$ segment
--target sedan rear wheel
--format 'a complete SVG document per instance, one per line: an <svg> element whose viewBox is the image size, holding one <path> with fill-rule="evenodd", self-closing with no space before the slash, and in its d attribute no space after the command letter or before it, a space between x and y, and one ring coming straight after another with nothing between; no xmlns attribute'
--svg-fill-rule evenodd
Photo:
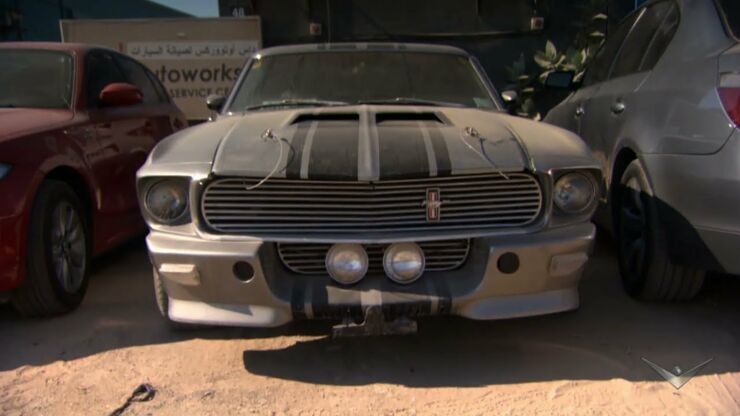
<svg viewBox="0 0 740 416"><path fill-rule="evenodd" d="M671 261L667 253L666 234L658 217L657 204L645 172L639 160L634 160L625 169L615 193L613 201L615 205L614 226L618 244L620 270L625 290L632 296L646 300L682 300L694 298L700 291L706 274L704 271L677 264Z"/></svg>
<svg viewBox="0 0 740 416"><path fill-rule="evenodd" d="M11 301L16 310L24 316L46 316L64 313L76 308L82 300L87 289L90 246L90 236L89 227L79 198L66 183L47 179L40 187L34 200L28 234L27 275L22 285L12 293Z"/></svg>

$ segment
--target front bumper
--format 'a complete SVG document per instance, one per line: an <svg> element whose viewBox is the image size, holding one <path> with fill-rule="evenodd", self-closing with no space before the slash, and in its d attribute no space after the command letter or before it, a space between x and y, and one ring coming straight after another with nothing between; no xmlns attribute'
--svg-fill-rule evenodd
<svg viewBox="0 0 740 416"><path fill-rule="evenodd" d="M740 247L740 217L737 213L740 208L740 130L736 129L732 136L719 152L709 155L681 155L645 154L640 157L649 175L658 206L660 218L670 238L667 238L669 253L675 262L706 270L740 274L740 256L736 255Z"/></svg>
<svg viewBox="0 0 740 416"><path fill-rule="evenodd" d="M399 286L383 275L369 275L353 286L339 286L327 276L301 275L290 272L280 262L273 243L257 239L234 241L216 241L152 231L147 238L151 261L162 279L169 297L169 318L177 322L260 327L280 326L294 319L340 319L362 316L365 309L371 306L381 306L385 317L451 314L474 319L498 319L545 314L575 309L579 305L577 286L594 240L595 228L590 222L526 235L493 236L474 239L469 256L463 268L446 272L428 272L411 285ZM519 259L519 269L508 275L499 270L498 261L503 253L515 253ZM254 270L253 277L247 281L236 279L234 267L237 262L248 262Z"/></svg>

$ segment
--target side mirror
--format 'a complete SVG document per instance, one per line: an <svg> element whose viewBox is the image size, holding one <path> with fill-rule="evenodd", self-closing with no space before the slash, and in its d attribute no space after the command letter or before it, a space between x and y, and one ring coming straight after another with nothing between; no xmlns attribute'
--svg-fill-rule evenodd
<svg viewBox="0 0 740 416"><path fill-rule="evenodd" d="M220 111L225 103L226 99L225 97L217 94L212 94L206 97L206 104L209 109L216 112L220 112Z"/></svg>
<svg viewBox="0 0 740 416"><path fill-rule="evenodd" d="M510 114L515 114L516 109L515 105L519 98L519 96L517 92L513 90L506 90L501 93L501 97L506 111Z"/></svg>
<svg viewBox="0 0 740 416"><path fill-rule="evenodd" d="M104 87L99 96L99 101L103 106L110 107L114 107L129 106L139 104L143 102L143 94L141 90L134 85L126 83L111 83Z"/></svg>
<svg viewBox="0 0 740 416"><path fill-rule="evenodd" d="M516 91L512 90L506 90L501 93L501 97L504 102L504 104L509 105L517 101L518 97L518 93Z"/></svg>
<svg viewBox="0 0 740 416"><path fill-rule="evenodd" d="M545 87L549 88L558 89L566 89L571 90L576 88L575 83L574 85L575 72L571 71L554 71L549 73L545 81Z"/></svg>

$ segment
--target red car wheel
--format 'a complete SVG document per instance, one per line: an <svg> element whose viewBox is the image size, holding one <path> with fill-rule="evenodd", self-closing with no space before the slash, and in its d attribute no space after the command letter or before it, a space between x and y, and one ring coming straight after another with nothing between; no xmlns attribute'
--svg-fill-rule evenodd
<svg viewBox="0 0 740 416"><path fill-rule="evenodd" d="M25 282L13 293L11 301L16 310L24 316L45 316L58 314L70 311L79 305L87 289L90 252L90 228L79 198L69 186L63 182L50 180L44 182L37 193L32 210L28 238L28 254L27 261L28 271Z"/></svg>

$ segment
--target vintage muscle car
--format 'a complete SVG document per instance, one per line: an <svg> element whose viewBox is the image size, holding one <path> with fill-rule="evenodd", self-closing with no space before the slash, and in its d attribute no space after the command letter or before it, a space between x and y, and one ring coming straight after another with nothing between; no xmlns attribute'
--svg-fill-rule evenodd
<svg viewBox="0 0 740 416"><path fill-rule="evenodd" d="M476 319L496 319L551 313L578 308L578 283L594 240L595 228L590 219L600 197L602 174L581 138L560 128L505 114L498 95L474 58L458 48L439 46L402 44L334 44L278 47L264 50L250 58L229 98L209 97L209 106L220 111L215 121L181 131L160 142L138 173L139 201L151 231L146 240L154 268L154 281L159 310L169 322L274 327L296 319L334 319L342 322L334 327L337 334L414 331L414 316L450 314Z"/></svg>

